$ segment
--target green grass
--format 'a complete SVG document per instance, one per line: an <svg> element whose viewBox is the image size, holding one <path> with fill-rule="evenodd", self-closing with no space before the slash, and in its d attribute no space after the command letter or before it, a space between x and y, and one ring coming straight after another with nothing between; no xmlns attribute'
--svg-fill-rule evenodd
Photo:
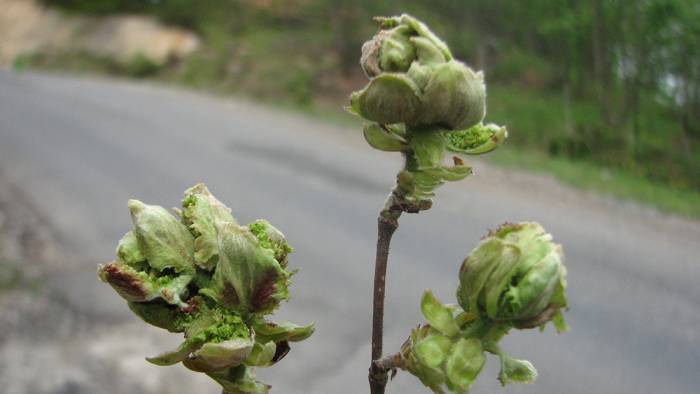
<svg viewBox="0 0 700 394"><path fill-rule="evenodd" d="M607 195L611 195L620 199L634 201L650 205L664 212L700 219L700 193L692 190L672 188L632 174L622 170L608 168L589 162L573 161L568 159L551 157L532 150L525 150L505 146L494 152L489 158L492 163L508 168L524 168L532 171L551 174L557 179L564 183L578 188L595 191Z"/></svg>

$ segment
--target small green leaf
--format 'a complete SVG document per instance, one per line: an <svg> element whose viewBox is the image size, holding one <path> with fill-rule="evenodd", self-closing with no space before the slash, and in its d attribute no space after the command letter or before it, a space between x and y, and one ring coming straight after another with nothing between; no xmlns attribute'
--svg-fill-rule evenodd
<svg viewBox="0 0 700 394"><path fill-rule="evenodd" d="M440 368L448 356L453 343L450 338L438 334L434 334L422 339L415 344L414 350L418 360L423 364L431 368Z"/></svg>
<svg viewBox="0 0 700 394"><path fill-rule="evenodd" d="M437 48L441 51L446 60L452 60L452 55L447 45L439 38L423 23L417 19L407 14L403 14L398 18L393 18L394 20L398 19L403 24L410 26L418 35L427 39ZM386 19L392 19L391 17Z"/></svg>
<svg viewBox="0 0 700 394"><path fill-rule="evenodd" d="M501 363L501 369L499 375L499 380L503 386L511 382L522 383L533 383L536 379L538 374L536 369L529 361L516 359L504 354L499 355Z"/></svg>
<svg viewBox="0 0 700 394"><path fill-rule="evenodd" d="M491 318L496 318L498 315L500 303L503 294L509 285L511 280L517 271L517 267L520 257L520 250L517 246L510 244L504 244L501 254L497 257L498 261L497 265L490 275L484 286L485 290L484 294L486 314Z"/></svg>
<svg viewBox="0 0 700 394"><path fill-rule="evenodd" d="M306 339L312 335L315 329L314 324L313 323L305 326L301 326L287 322L270 322L260 318L253 320L251 324L256 334L256 338L262 342L270 340L276 342L285 341L296 342Z"/></svg>
<svg viewBox="0 0 700 394"><path fill-rule="evenodd" d="M166 352L154 357L146 358L146 360L156 365L163 366L173 365L186 359L187 359L190 354L204 345L204 340L201 338L189 338L182 343L178 348L172 351Z"/></svg>
<svg viewBox="0 0 700 394"><path fill-rule="evenodd" d="M219 251L218 234L225 223L231 222L237 223L231 214L231 210L213 196L206 186L200 183L185 191L185 197L182 201L183 210L182 211L183 219L194 236L194 261L200 268L210 271L214 268L218 260Z"/></svg>
<svg viewBox="0 0 700 394"><path fill-rule="evenodd" d="M380 32L375 39L381 39L381 48L379 52L379 66L383 72L405 72L409 67L415 56L416 50L409 40L410 29L405 26L398 26L388 31Z"/></svg>
<svg viewBox="0 0 700 394"><path fill-rule="evenodd" d="M251 312L268 313L272 312L282 300L288 299L288 287L290 274L282 268L269 250L260 247L258 239L247 229L240 226L235 223L229 222L223 225L219 235L220 252L219 261L215 270L210 288L201 289L200 293L205 294L225 306L237 310L246 315Z"/></svg>
<svg viewBox="0 0 700 394"><path fill-rule="evenodd" d="M455 317L455 321L459 327L462 327L467 324L474 322L478 317L479 316L475 313L471 312L461 312Z"/></svg>
<svg viewBox="0 0 700 394"><path fill-rule="evenodd" d="M420 91L423 91L426 87L432 73L432 66L423 65L415 60L411 65L406 74L416 85Z"/></svg>
<svg viewBox="0 0 700 394"><path fill-rule="evenodd" d="M430 65L442 63L446 61L445 55L430 39L423 37L411 37L410 41L416 48L418 60L425 65Z"/></svg>
<svg viewBox="0 0 700 394"><path fill-rule="evenodd" d="M468 166L461 165L449 167L443 166L426 168L422 168L419 170L437 179L445 181L458 181L463 179L472 173L472 169Z"/></svg>
<svg viewBox="0 0 700 394"><path fill-rule="evenodd" d="M258 219L246 226L254 236L258 239L260 247L270 250L273 254L274 257L283 268L286 268L287 264L287 255L292 252L293 248L289 245L284 234L265 219Z"/></svg>
<svg viewBox="0 0 700 394"><path fill-rule="evenodd" d="M551 301L552 295L559 281L559 274L560 262L557 250L553 248L548 255L541 259L533 266L527 272L515 285L511 285L505 293L504 300L510 309L509 313L514 317L527 316L537 312L548 306Z"/></svg>
<svg viewBox="0 0 700 394"><path fill-rule="evenodd" d="M193 352L192 357L202 364L208 366L211 371L219 370L239 365L245 361L251 353L254 343L252 338L235 338L216 343L208 342L204 344L201 348Z"/></svg>
<svg viewBox="0 0 700 394"><path fill-rule="evenodd" d="M414 125L440 125L451 130L468 128L481 122L484 118L486 109L485 88L481 75L476 73L461 62L450 61L436 66L421 98L423 104L419 121Z"/></svg>
<svg viewBox="0 0 700 394"><path fill-rule="evenodd" d="M142 250L134 231L128 231L119 242L117 249L117 255L122 262L134 265L146 261L146 258Z"/></svg>
<svg viewBox="0 0 700 394"><path fill-rule="evenodd" d="M434 296L430 290L426 290L422 298L421 305L422 312L431 327L450 337L456 336L459 332L459 328L454 319L452 310L439 302Z"/></svg>
<svg viewBox="0 0 700 394"><path fill-rule="evenodd" d="M569 326L565 321L562 313L559 309L554 315L552 319L555 328L558 333L562 333L570 330Z"/></svg>
<svg viewBox="0 0 700 394"><path fill-rule="evenodd" d="M387 125L383 125L385 130L391 134L401 138L405 140L407 134L405 125L403 124L389 124Z"/></svg>
<svg viewBox="0 0 700 394"><path fill-rule="evenodd" d="M429 366L420 364L415 367L415 371L410 371L416 375L424 385L428 387L436 393L442 393L440 386L445 383L446 378L445 374L441 369L429 367Z"/></svg>
<svg viewBox="0 0 700 394"><path fill-rule="evenodd" d="M427 173L422 171L416 171L413 175L414 185L414 189L412 195L416 200L427 199L435 196L434 190L439 186L442 185L442 181L438 178L434 177Z"/></svg>
<svg viewBox="0 0 700 394"><path fill-rule="evenodd" d="M159 206L145 204L140 201L131 199L128 203L136 236L149 265L154 269L160 272L166 269L170 268L179 273L194 274L194 239L185 226L165 209Z"/></svg>
<svg viewBox="0 0 700 394"><path fill-rule="evenodd" d="M276 352L277 347L274 341L270 341L262 343L256 341L253 347L252 351L250 355L245 361L246 365L251 366L258 366L263 367L268 366L271 364Z"/></svg>
<svg viewBox="0 0 700 394"><path fill-rule="evenodd" d="M478 124L465 130L452 131L447 134L447 148L454 152L472 155L476 155L489 152L497 148L500 144L504 142L508 135L506 128L493 124Z"/></svg>
<svg viewBox="0 0 700 394"><path fill-rule="evenodd" d="M458 300L463 309L468 312L480 314L478 306L478 297L491 273L497 267L504 245L500 239L492 238L488 238L480 243L469 255L464 261L460 269L460 284L458 288Z"/></svg>
<svg viewBox="0 0 700 394"><path fill-rule="evenodd" d="M409 146L404 139L394 134L388 132L379 125L375 123L364 125L364 135L365 139L370 145L376 149L384 151L395 152L404 151L409 149Z"/></svg>
<svg viewBox="0 0 700 394"><path fill-rule="evenodd" d="M351 95L351 106L359 115L368 120L382 124L411 123L419 114L421 106L420 92L415 83L402 73L384 73L372 79L362 91L356 92Z"/></svg>
<svg viewBox="0 0 700 394"><path fill-rule="evenodd" d="M468 339L461 338L453 346L446 362L445 369L448 381L461 390L468 390L480 372L484 365L486 360L480 341L474 338Z"/></svg>
<svg viewBox="0 0 700 394"><path fill-rule="evenodd" d="M188 292L187 286L192 279L192 275L185 275L173 276L161 274L154 270L148 272L139 270L121 261L117 261L98 266L98 275L101 280L111 285L119 295L128 301L133 302L144 302L151 301L157 298L161 298L172 305L186 306L182 299Z"/></svg>

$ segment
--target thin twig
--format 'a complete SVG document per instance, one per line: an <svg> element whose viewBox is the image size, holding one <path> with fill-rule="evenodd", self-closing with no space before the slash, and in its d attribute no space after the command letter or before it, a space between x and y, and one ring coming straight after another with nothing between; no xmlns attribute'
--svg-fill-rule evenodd
<svg viewBox="0 0 700 394"><path fill-rule="evenodd" d="M373 305L372 338L372 364L370 368L369 377L370 386L372 394L383 394L387 381L387 376L386 372L377 370L374 361L381 358L383 349L383 322L385 290L385 281L389 250L391 239L393 234L398 227L398 219L401 214L400 210L396 211L384 209L380 214L378 220L378 236L375 267L374 282ZM393 192L388 200L393 200Z"/></svg>
<svg viewBox="0 0 700 394"><path fill-rule="evenodd" d="M369 371L369 379L371 394L384 394L388 378L387 376L388 370L381 368L381 364L376 364L381 360L383 349L383 328L384 302L386 290L385 283L389 250L392 237L399 225L398 221L402 213L416 213L430 208L430 201L423 201L417 204L404 198L407 192L400 187L397 176L397 183L387 198L385 204L378 217L378 234L375 265L373 301L372 340L372 361ZM404 152L404 170L415 170L416 162L413 152Z"/></svg>

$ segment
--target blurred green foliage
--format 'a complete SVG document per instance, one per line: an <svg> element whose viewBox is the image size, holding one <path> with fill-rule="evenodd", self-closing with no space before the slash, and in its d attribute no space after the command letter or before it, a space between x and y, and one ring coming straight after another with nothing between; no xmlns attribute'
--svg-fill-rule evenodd
<svg viewBox="0 0 700 394"><path fill-rule="evenodd" d="M553 157L603 166L679 190L700 193L700 3L696 0L538 0L523 2L504 0L424 0L392 1L286 0L43 0L72 11L99 15L136 12L150 14L165 22L192 29L203 38L204 47L192 57L160 69L140 66L118 71L133 75L154 75L200 87L247 94L262 99L280 101L308 107L342 104L348 93L364 84L358 61L361 43L377 29L370 17L408 12L426 21L448 43L457 57L484 71L489 87L489 120L508 125L512 144Z"/></svg>
<svg viewBox="0 0 700 394"><path fill-rule="evenodd" d="M122 65L126 74L136 78L148 77L157 73L161 68L158 64L141 53L138 53L129 59L129 61Z"/></svg>
<svg viewBox="0 0 700 394"><path fill-rule="evenodd" d="M127 61L118 61L110 57L97 55L84 51L71 51L69 52L57 52L47 53L39 52L28 55L24 55L16 61L15 69L20 71L30 65L37 67L57 67L80 72L103 73L124 76L135 78L144 78L158 75L165 68L152 60L141 54L136 54ZM22 67L17 66L18 62Z"/></svg>

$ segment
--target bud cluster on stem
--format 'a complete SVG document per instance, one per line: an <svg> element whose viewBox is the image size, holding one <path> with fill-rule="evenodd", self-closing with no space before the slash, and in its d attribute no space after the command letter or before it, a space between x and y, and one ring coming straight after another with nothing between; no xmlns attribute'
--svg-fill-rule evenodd
<svg viewBox="0 0 700 394"><path fill-rule="evenodd" d="M185 340L177 349L146 359L151 363L164 366L181 363L190 370L205 373L221 385L226 394L266 394L271 386L255 381L253 367L269 367L283 358L290 351L289 343L304 340L314 332L314 325L301 326L284 322L273 322L265 318L289 297L288 288L293 271L287 271L288 255L292 250L282 233L265 220L260 219L244 226L238 224L227 207L215 198L202 183L185 191L181 209L176 210L179 219L163 208L133 200L128 203L134 228L123 237L117 248L118 260L99 266L99 277L127 301L130 309L147 323L172 332L184 333Z"/></svg>
<svg viewBox="0 0 700 394"><path fill-rule="evenodd" d="M397 174L396 183L378 217L378 236L374 280L372 334L372 361L368 372L372 394L384 393L389 371L399 368L409 371L435 392L466 392L485 362L484 351L498 354L502 361L501 382L534 380L535 372L528 362L512 359L502 353L496 342L511 329L539 326L554 318L559 329L564 325L559 310L567 305L563 294L565 271L556 256L561 256L560 248L547 257L543 266L536 264L539 271L556 272L546 280L534 273L514 275L510 269L516 258L507 253L517 248L519 252L528 252L536 240L525 237L525 244L508 243L500 255L492 253L488 271L480 271L474 280L474 265L465 263L461 276L466 283L458 292L462 312L455 318L456 307L442 306L428 291L423 300L423 311L429 323L416 328L399 353L383 359L383 322L386 274L390 243L402 213L417 213L431 208L436 189L445 182L462 180L473 172L461 156L487 153L498 147L509 135L505 127L483 122L486 114L486 87L482 72L477 72L455 59L447 46L426 25L409 15L376 18L380 30L362 46L361 66L369 80L364 88L351 94L348 111L368 121L364 126L364 136L369 145L381 151L400 152L404 158L404 168ZM502 294L491 280L502 286L523 275L523 285L510 287ZM472 292L485 282L490 283L487 294ZM534 290L532 282L547 289L544 293ZM517 225L529 229L535 224ZM440 329L442 320L450 322ZM445 157L452 152L451 162Z"/></svg>

